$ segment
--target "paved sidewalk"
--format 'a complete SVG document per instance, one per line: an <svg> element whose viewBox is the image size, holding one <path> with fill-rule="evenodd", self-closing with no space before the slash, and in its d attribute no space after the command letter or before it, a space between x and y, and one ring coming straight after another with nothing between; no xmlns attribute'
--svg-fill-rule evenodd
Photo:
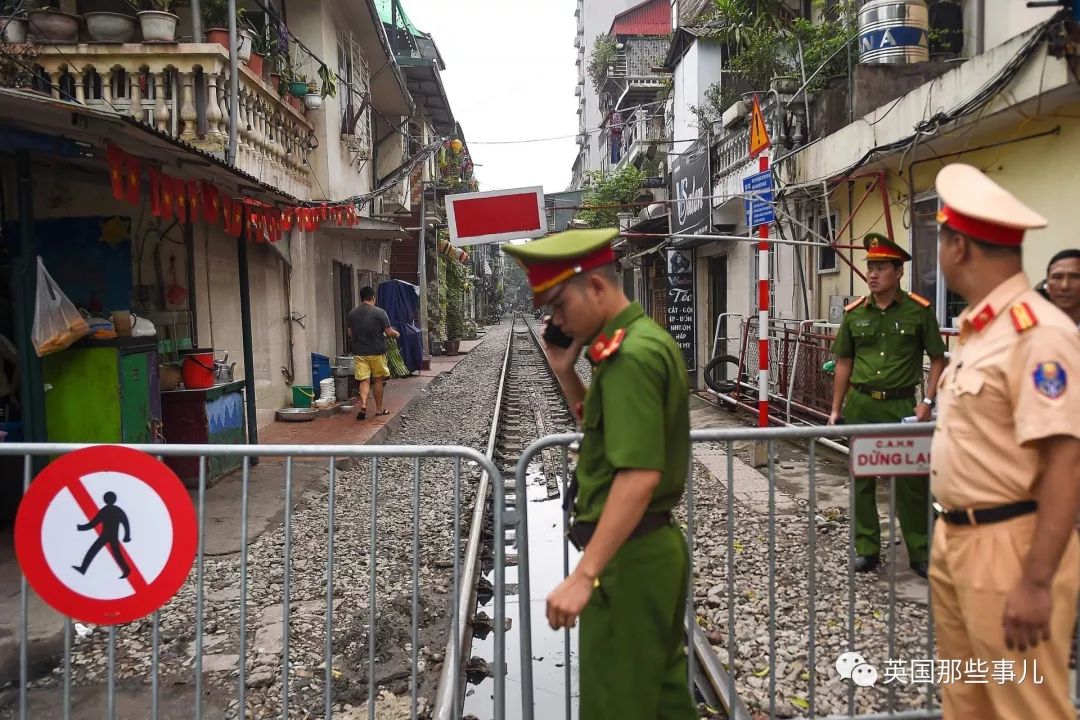
<svg viewBox="0 0 1080 720"><path fill-rule="evenodd" d="M380 444L400 422L400 418L411 404L423 398L428 385L443 374L450 372L466 357L467 353L481 343L483 339L475 341L461 341L460 354L456 356L436 356L431 358L431 369L421 371L407 378L388 380L385 387L384 404L390 415L374 417L374 395L368 397L368 418L362 421L356 420L356 412L359 408L356 397L350 398L348 404L353 406L353 411L345 413L337 411L330 415L305 422L286 422L278 421L259 429L259 444Z"/></svg>

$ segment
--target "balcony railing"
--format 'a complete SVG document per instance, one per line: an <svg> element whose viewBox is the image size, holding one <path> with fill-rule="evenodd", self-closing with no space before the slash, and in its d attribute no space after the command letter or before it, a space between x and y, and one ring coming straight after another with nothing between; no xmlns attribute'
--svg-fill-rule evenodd
<svg viewBox="0 0 1080 720"><path fill-rule="evenodd" d="M715 195L731 198L742 192L742 178L753 170L753 162L749 157L750 126L748 116L727 129L713 131L723 133L714 137L712 155L713 178L716 184ZM771 135L775 136L776 120L776 108L772 95L764 99L762 111ZM713 203L717 205L727 201L719 199Z"/></svg>
<svg viewBox="0 0 1080 720"><path fill-rule="evenodd" d="M663 114L653 109L639 108L623 121L621 141L621 156L616 169L620 169L630 163L636 165L641 156L652 143L663 141L664 129Z"/></svg>
<svg viewBox="0 0 1080 720"><path fill-rule="evenodd" d="M215 43L181 44L162 46L142 44L106 45L77 44L58 47L41 46L36 60L38 89L50 92L57 99L68 99L126 115L213 154L224 154L228 138L230 104L228 94L229 58L225 48ZM245 65L240 65L237 168L299 199L308 197L310 181L306 157L313 126L305 116Z"/></svg>

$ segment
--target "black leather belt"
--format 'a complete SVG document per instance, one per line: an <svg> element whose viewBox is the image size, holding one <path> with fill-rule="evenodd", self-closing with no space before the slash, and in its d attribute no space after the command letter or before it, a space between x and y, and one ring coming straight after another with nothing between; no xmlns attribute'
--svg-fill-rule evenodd
<svg viewBox="0 0 1080 720"><path fill-rule="evenodd" d="M936 515L950 525L971 525L975 526L1000 522L1035 512L1037 508L1037 501L1029 500L987 508L960 510L946 510L936 502L933 505Z"/></svg>
<svg viewBox="0 0 1080 720"><path fill-rule="evenodd" d="M915 395L915 386L903 388L887 389L878 389L863 385L852 385L853 389L876 400L914 399Z"/></svg>
<svg viewBox="0 0 1080 720"><path fill-rule="evenodd" d="M647 512L631 533L627 540L631 540L646 535L660 528L671 524L672 520L670 512ZM567 535L572 544L580 551L588 544L596 530L598 523L592 522L575 522L568 531Z"/></svg>

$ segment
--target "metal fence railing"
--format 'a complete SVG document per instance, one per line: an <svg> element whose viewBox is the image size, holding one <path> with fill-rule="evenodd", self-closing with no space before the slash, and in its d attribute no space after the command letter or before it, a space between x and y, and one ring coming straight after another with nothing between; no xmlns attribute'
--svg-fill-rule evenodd
<svg viewBox="0 0 1080 720"><path fill-rule="evenodd" d="M826 361L835 358L831 349L838 325L820 320L789 320L772 318L768 336L770 359L769 366L769 394L778 410L775 415L790 424L796 419L818 423L826 421L830 413L833 388L833 372L824 368ZM717 368L716 380L727 380L731 389L730 396L737 400L756 401L758 394L759 343L756 317L748 317L726 312L716 319L711 358L729 356L733 358L727 367ZM956 332L945 329L941 334L947 348ZM928 363L923 369L923 388L930 370Z"/></svg>
<svg viewBox="0 0 1080 720"><path fill-rule="evenodd" d="M376 718L377 692L388 658L376 656L376 639L389 633L397 639L397 680L408 686L409 713L416 718L423 685L430 701L431 679L422 680L420 621L450 617L433 637L449 637L442 662L450 667L459 709L465 686L461 620L463 603L473 603L478 565L463 557L462 526L474 509L462 507L467 488L474 488L481 507L491 491L494 537L515 529L515 514L508 510L501 475L489 457L463 446L151 445L130 447L158 457L196 457L199 462L198 487L192 489L198 524L198 548L193 568L176 598L149 618L126 625L88 628L65 619L63 657L48 686L48 711L29 709L29 587L22 577L19 620L20 668L14 717L72 717L75 693L102 684L102 717L112 720L120 709L118 692L136 676L147 719L165 717L160 697L178 692L169 677L192 683L189 717L336 717L341 706L368 698L368 717ZM242 458L239 505L235 510L240 540L238 561L218 569L221 559L205 553L208 458L226 455ZM270 477L283 485L282 524L265 544L248 542L249 501L255 490L264 491ZM493 542L494 668L505 665L505 548L503 542ZM35 464L86 447L81 445L0 443L0 456L23 458L22 488L30 488ZM202 664L211 634L215 643L225 637L237 657L234 679L211 688ZM293 478L299 466L310 467L312 460L327 469L325 493L306 494L299 509ZM453 582L447 611L420 607L421 589L431 587L433 567L440 568ZM383 513L391 497L411 516L411 527L390 527ZM490 716L504 719L505 676L496 670ZM168 632L191 639L191 656L177 655L179 645L163 638L162 613L168 611ZM260 709L249 715L252 688L281 684L277 698L262 696ZM233 696L234 711L204 707L212 690ZM370 506L369 516L345 516L355 496L363 495ZM235 590L208 594L208 574L213 568L216 581L236 582ZM300 535L314 536L315 555L295 555ZM147 635L118 650L117 638L148 631ZM270 664L270 679L254 683L256 656L262 671ZM439 486L445 507L433 507L432 484ZM273 640L260 648L259 617ZM212 629L205 625L210 604L219 616ZM259 486L253 486L252 475L256 462L268 467L259 467ZM339 470L340 461L353 461L354 469ZM439 537L427 526L437 517ZM384 601L390 581L393 600ZM383 616L393 608L392 621ZM295 647L304 641L306 653ZM422 549L420 527L425 523Z"/></svg>
<svg viewBox="0 0 1080 720"><path fill-rule="evenodd" d="M928 585L900 566L897 538L896 478L879 478L879 495L887 495L888 521L883 523L884 572L869 577L854 573L854 513L828 508L818 498L847 494L849 508L854 507L854 484L836 474L834 456L823 464L821 439L869 435L924 436L933 432L931 424L694 430L690 437L696 448L710 447L726 462L726 472L713 482L691 470L682 518L691 550L691 585L687 613L688 640L700 657L691 652L691 681L707 682L722 700L728 717L749 720L753 711L773 717L874 717L881 712L908 719L941 717L937 688L890 683L871 688L858 687L838 677L834 665L840 652L861 651L883 677L890 661L934 659ZM531 465L546 448L563 447L564 482L568 477L567 454L582 436L568 433L538 439L523 453L516 470L517 493L521 493ZM807 471L783 490L779 455L783 446L806 442ZM739 459L737 445L749 441L767 442L769 463L763 478ZM570 632L565 630L565 688L572 687ZM532 706L531 675L522 677L523 706ZM761 506L749 509L736 499L757 494ZM530 598L527 574L519 575L521 598ZM521 633L522 655L531 653L531 635ZM523 627L531 627L527 602L521 603ZM708 632L712 645L701 642L698 626ZM527 544L519 544L519 557L527 564ZM564 546L563 569L569 571L569 548ZM847 523L824 518L846 512ZM565 714L570 719L570 693L565 694ZM569 526L569 514L564 512L563 531ZM521 531L526 532L527 517L523 517ZM779 649L778 637L788 638Z"/></svg>

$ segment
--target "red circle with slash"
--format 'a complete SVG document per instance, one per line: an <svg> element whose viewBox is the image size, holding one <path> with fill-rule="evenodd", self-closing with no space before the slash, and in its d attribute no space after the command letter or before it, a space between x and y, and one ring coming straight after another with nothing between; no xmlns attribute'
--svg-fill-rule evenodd
<svg viewBox="0 0 1080 720"><path fill-rule="evenodd" d="M30 586L55 610L76 620L101 625L123 624L144 617L168 602L185 582L194 561L198 534L196 514L186 487L169 467L149 454L119 446L95 446L62 455L47 466L32 482L22 500L16 518L14 537L17 558Z"/></svg>

